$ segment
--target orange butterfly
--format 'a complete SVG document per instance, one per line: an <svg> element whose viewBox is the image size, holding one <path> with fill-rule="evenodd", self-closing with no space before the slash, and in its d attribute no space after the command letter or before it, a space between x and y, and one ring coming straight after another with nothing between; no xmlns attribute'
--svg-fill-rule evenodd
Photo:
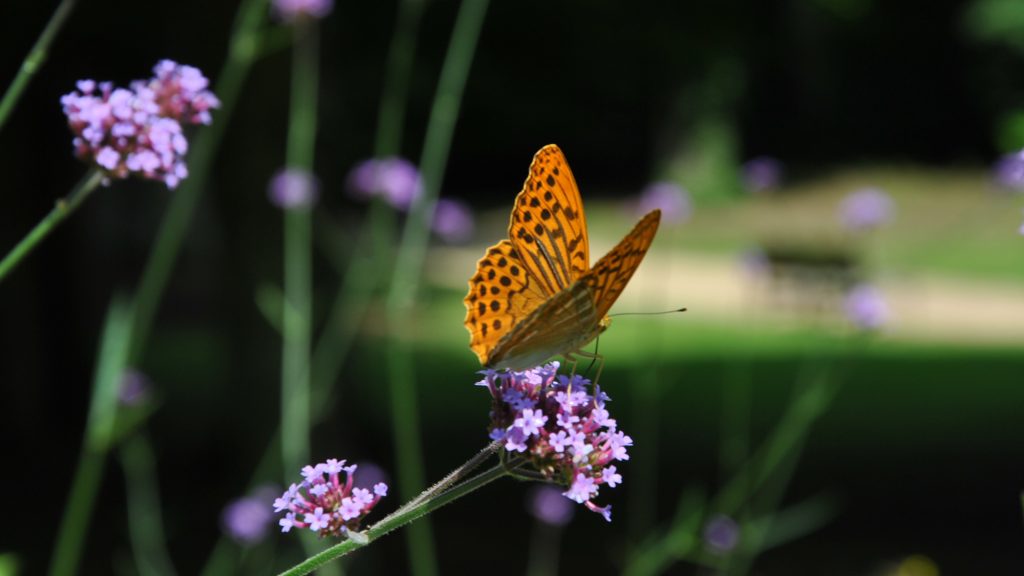
<svg viewBox="0 0 1024 576"><path fill-rule="evenodd" d="M626 237L591 268L589 264L589 245L584 211L579 191L562 151L554 144L544 147L535 155L522 190L517 196L510 220L508 238L489 248L479 261L464 302L468 311L464 323L471 335L470 346L485 368L523 370L534 367L558 354L572 361L572 353L592 357L580 350L609 326L611 320L606 314L626 285L648 250L660 222L660 209L646 214Z"/></svg>

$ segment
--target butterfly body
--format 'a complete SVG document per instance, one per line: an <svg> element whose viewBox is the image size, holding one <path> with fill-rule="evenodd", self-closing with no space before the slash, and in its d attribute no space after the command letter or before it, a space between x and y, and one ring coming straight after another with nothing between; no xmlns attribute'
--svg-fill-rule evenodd
<svg viewBox="0 0 1024 576"><path fill-rule="evenodd" d="M509 237L488 249L469 282L469 292L464 300L467 310L465 324L471 335L470 345L485 368L523 370L534 367L557 355L569 355L580 350L607 328L610 323L607 313L646 253L660 222L660 211L655 210L647 214L621 242L591 268L589 264L589 245L582 202L577 186L563 154L556 145L547 145L536 154L523 188L517 197L510 220Z"/></svg>

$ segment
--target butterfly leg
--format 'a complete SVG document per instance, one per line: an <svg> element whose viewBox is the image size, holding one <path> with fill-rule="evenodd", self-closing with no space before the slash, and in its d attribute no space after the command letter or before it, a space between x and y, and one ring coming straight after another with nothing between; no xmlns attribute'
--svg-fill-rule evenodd
<svg viewBox="0 0 1024 576"><path fill-rule="evenodd" d="M600 354L587 352L583 350L579 350L574 353L581 357L592 359L590 366L588 366L587 371L593 366L596 361L597 365L597 369L596 374L592 381L596 385L600 378L604 363L604 356ZM575 365L574 370L575 372Z"/></svg>

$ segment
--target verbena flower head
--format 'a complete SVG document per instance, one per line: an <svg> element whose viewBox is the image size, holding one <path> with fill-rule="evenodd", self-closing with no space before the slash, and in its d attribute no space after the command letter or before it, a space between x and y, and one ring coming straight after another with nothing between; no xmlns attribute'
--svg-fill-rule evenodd
<svg viewBox="0 0 1024 576"><path fill-rule="evenodd" d="M466 242L472 237L475 225L472 212L465 203L454 199L440 198L435 206L432 229L445 243L456 244Z"/></svg>
<svg viewBox="0 0 1024 576"><path fill-rule="evenodd" d="M209 124L210 110L219 106L219 101L206 89L207 81L197 69L164 59L154 68L156 76L150 80L133 82L130 89L116 88L112 83L81 80L76 84L77 90L62 96L61 103L70 128L74 135L73 144L76 156L101 168L108 178L123 179L132 174L164 182L172 190L189 174L184 159L188 144L183 132L182 124Z"/></svg>
<svg viewBox="0 0 1024 576"><path fill-rule="evenodd" d="M738 524L731 518L723 514L719 514L714 516L705 524L703 532L703 537L705 545L712 551L719 554L724 554L733 550L739 542L740 530Z"/></svg>
<svg viewBox="0 0 1024 576"><path fill-rule="evenodd" d="M384 482L377 482L371 490L354 486L353 477L357 465L346 466L344 460L330 459L323 463L304 467L302 471L303 481L298 484L292 484L273 504L275 512L285 512L285 517L279 520L282 532L288 532L293 528L307 528L322 536L345 536L351 531L357 530L361 521L373 508L381 498L387 495L388 487Z"/></svg>
<svg viewBox="0 0 1024 576"><path fill-rule="evenodd" d="M688 220L692 212L692 203L689 193L679 185L669 181L660 181L649 184L642 192L636 210L642 215L656 209L662 210L662 221L666 223L676 223Z"/></svg>
<svg viewBox="0 0 1024 576"><path fill-rule="evenodd" d="M405 211L422 192L422 183L420 173L412 163L400 157L390 157L379 159L369 159L358 164L348 175L348 187L353 196L362 199L368 199L378 195L397 209Z"/></svg>
<svg viewBox="0 0 1024 576"><path fill-rule="evenodd" d="M328 15L333 10L333 0L273 0L272 5L272 10L275 15L282 20L290 22L295 21L301 18L309 18L320 19Z"/></svg>
<svg viewBox="0 0 1024 576"><path fill-rule="evenodd" d="M839 210L839 217L846 228L856 231L871 229L886 223L892 219L894 210L891 197L883 191L877 188L864 188L848 194L842 201Z"/></svg>
<svg viewBox="0 0 1024 576"><path fill-rule="evenodd" d="M541 522L552 526L561 527L569 523L574 515L574 509L571 501L564 497L561 490L550 485L544 485L536 486L528 495L527 507L530 513Z"/></svg>
<svg viewBox="0 0 1024 576"><path fill-rule="evenodd" d="M237 499L229 503L224 509L221 516L222 525L226 534L241 544L246 545L251 545L261 542L267 535L274 516L270 506L278 489L271 486L264 486L255 490L252 495Z"/></svg>
<svg viewBox="0 0 1024 576"><path fill-rule="evenodd" d="M152 387L152 383L148 377L140 371L129 368L123 372L118 391L118 400L121 405L126 406L137 406L146 401L149 396Z"/></svg>
<svg viewBox="0 0 1024 576"><path fill-rule="evenodd" d="M994 179L998 185L1013 191L1019 192L1024 191L1024 150L1017 152L1003 155L995 164L993 168L993 175Z"/></svg>
<svg viewBox="0 0 1024 576"><path fill-rule="evenodd" d="M488 388L492 396L490 438L503 442L505 451L527 458L534 469L552 482L565 488L562 495L611 520L611 506L599 507L593 501L598 495L601 486L615 487L623 481L613 462L628 460L627 448L633 444L632 439L617 429L617 424L605 407L610 398L596 387L593 393L589 392L590 381L576 374L571 377L557 374L558 362L522 372L485 370L483 379L476 385Z"/></svg>
<svg viewBox="0 0 1024 576"><path fill-rule="evenodd" d="M866 284L861 284L852 288L847 294L843 303L845 314L850 322L861 329L871 330L880 328L888 322L890 315L888 306L880 291L873 286Z"/></svg>
<svg viewBox="0 0 1024 576"><path fill-rule="evenodd" d="M757 193L773 190L779 186L782 178L782 165L777 159L766 156L759 156L749 160L742 166L742 173L744 185L748 192Z"/></svg>
<svg viewBox="0 0 1024 576"><path fill-rule="evenodd" d="M279 208L286 209L307 208L312 206L319 197L319 183L317 177L305 170L288 168L279 170L272 178L268 187L268 196L271 202Z"/></svg>

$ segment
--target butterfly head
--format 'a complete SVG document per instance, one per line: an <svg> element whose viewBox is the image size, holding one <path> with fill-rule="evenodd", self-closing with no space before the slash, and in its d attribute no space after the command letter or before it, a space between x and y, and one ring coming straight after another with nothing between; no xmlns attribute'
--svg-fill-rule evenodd
<svg viewBox="0 0 1024 576"><path fill-rule="evenodd" d="M612 321L611 316L605 315L599 322L599 328L600 332L605 331L610 325Z"/></svg>

